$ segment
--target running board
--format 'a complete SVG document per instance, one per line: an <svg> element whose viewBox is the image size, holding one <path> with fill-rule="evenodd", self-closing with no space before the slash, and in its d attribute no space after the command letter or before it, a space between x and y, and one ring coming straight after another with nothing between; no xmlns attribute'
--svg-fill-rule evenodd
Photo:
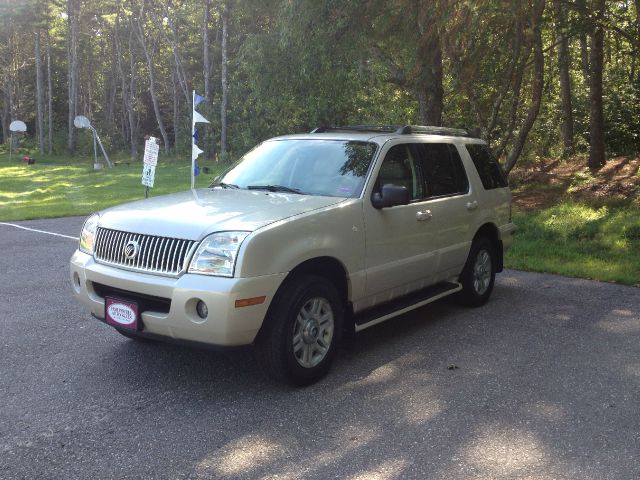
<svg viewBox="0 0 640 480"><path fill-rule="evenodd" d="M360 313L355 316L355 331L357 332L385 321L391 318L395 317L433 302L439 299L462 290L462 285L457 282L444 282L426 288L383 304L379 306L368 309Z"/></svg>

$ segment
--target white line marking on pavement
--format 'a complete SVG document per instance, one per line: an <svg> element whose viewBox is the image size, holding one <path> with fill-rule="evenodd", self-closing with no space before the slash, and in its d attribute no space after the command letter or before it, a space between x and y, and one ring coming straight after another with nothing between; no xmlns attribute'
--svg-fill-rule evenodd
<svg viewBox="0 0 640 480"><path fill-rule="evenodd" d="M78 237L71 236L52 232L36 229L26 227L19 225L9 223L1 222L0 221L0 225L4 225L14 227L16 228L34 232L46 234L54 236L56 236L73 240L78 240Z"/></svg>

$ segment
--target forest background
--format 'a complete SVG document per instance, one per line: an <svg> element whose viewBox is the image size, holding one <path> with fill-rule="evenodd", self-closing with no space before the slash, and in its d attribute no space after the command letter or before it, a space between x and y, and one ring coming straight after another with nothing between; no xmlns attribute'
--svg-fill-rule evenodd
<svg viewBox="0 0 640 480"><path fill-rule="evenodd" d="M508 266L640 285L640 23L640 0L12 0L0 0L0 221L82 214L140 196L140 165L145 135L157 136L162 144L159 193L178 188L177 177L189 179L192 89L206 98L197 109L212 122L199 128L201 161L215 172L266 138L281 134L308 131L319 126L354 124L424 124L466 128L487 141L509 175L515 202L516 243L507 256ZM120 166L109 173L91 172L92 136L72 126L76 114L90 118L107 150ZM11 120L25 120L29 132L20 142L21 151L37 156L37 165L17 166L7 161Z"/></svg>
<svg viewBox="0 0 640 480"><path fill-rule="evenodd" d="M640 150L640 0L613 1L609 0L213 0L0 0L0 141L7 143L11 120L25 120L41 154L86 151L92 139L81 140L72 122L76 115L86 115L99 132L108 151L128 151L135 159L145 134L161 137L165 152L187 152L190 147L191 89L205 96L202 112L212 123L205 131L206 158L238 156L261 140L279 134L309 130L320 125L363 124L424 124L471 128L487 141L509 171L520 157L531 160L585 153L592 169L604 165L605 155L631 154Z"/></svg>

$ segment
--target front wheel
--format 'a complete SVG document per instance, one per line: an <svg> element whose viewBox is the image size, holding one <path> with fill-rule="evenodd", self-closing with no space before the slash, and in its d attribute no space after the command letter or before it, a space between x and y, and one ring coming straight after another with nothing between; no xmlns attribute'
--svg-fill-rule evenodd
<svg viewBox="0 0 640 480"><path fill-rule="evenodd" d="M485 237L478 237L472 244L468 259L460 276L459 280L463 288L458 297L461 303L468 306L481 306L487 302L492 292L495 280L496 266L495 249L491 241Z"/></svg>
<svg viewBox="0 0 640 480"><path fill-rule="evenodd" d="M288 279L276 296L265 320L265 324L256 342L256 350L262 366L268 375L279 381L296 385L308 385L321 379L328 371L332 362L342 325L344 310L337 290L327 279L313 275L301 275Z"/></svg>

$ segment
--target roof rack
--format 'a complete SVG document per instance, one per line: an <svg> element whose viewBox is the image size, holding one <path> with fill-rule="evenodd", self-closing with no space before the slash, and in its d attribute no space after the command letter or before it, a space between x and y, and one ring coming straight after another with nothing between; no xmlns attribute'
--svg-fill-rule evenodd
<svg viewBox="0 0 640 480"><path fill-rule="evenodd" d="M387 133L392 133L404 135L415 134L427 134L453 136L471 136L467 130L435 126L407 125L352 125L348 126L343 126L329 127L325 126L314 129L311 133L323 133L335 131L349 131L364 132Z"/></svg>

